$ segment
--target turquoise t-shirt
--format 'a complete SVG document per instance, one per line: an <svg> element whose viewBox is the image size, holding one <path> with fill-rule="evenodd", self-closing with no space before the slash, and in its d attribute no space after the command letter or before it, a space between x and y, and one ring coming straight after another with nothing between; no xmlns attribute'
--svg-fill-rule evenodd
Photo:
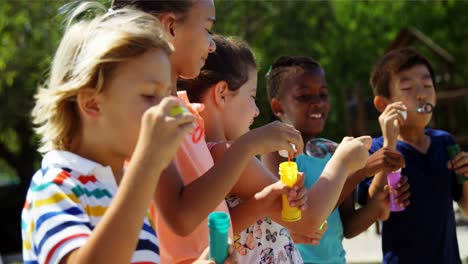
<svg viewBox="0 0 468 264"><path fill-rule="evenodd" d="M304 263L339 264L345 264L345 251L342 244L343 236L343 228L340 216L339 210L337 207L330 215L327 220L328 222L328 227L326 231L323 235L319 245L315 246L308 244L296 244L296 245L300 252L303 259ZM298 166L298 171L305 173L305 186L308 190L318 179L330 158L332 154L328 153L324 158L311 157L305 154L301 154L295 159Z"/></svg>

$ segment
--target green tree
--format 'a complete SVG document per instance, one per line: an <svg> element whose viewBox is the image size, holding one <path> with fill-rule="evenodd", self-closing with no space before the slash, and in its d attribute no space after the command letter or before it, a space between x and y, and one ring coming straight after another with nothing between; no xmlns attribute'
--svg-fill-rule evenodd
<svg viewBox="0 0 468 264"><path fill-rule="evenodd" d="M0 196L2 200L1 210L4 215L0 229L0 249L2 253L21 249L20 222L20 214L26 192L30 179L37 168L38 159L36 139L31 125L30 112L33 105L33 96L39 83L48 69L53 51L56 47L60 32L60 24L56 19L58 7L63 4L63 1L35 1L20 0L16 1L4 1L0 3L0 73L0 174L8 174L20 178L19 185L1 187Z"/></svg>

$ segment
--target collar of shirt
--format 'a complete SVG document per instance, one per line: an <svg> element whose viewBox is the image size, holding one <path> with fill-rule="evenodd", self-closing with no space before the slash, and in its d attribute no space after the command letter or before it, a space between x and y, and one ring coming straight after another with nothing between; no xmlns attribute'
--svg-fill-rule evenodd
<svg viewBox="0 0 468 264"><path fill-rule="evenodd" d="M77 172L83 175L93 175L100 181L107 185L112 186L116 188L117 186L113 173L109 165L105 167L95 162L82 157L73 153L66 151L57 150L53 150L45 154L45 155L42 161L42 166L43 168L59 166L57 167L65 167Z"/></svg>

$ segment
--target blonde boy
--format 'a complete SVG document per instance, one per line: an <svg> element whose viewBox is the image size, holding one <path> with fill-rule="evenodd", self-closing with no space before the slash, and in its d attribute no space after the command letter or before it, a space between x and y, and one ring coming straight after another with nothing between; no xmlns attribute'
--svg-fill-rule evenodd
<svg viewBox="0 0 468 264"><path fill-rule="evenodd" d="M156 18L145 13L129 9L107 12L101 4L87 2L79 5L72 15L70 21L88 11L106 13L88 21L82 21L69 25L54 57L49 80L38 92L33 113L33 121L41 138L40 151L45 154L40 168L32 179L22 216L23 255L25 263L123 263L136 262L159 263L159 243L151 220L148 216L148 208L161 173L173 157L182 139L192 129L193 115L186 113L173 117L168 114L171 108L179 105L178 99L166 97L171 91L171 69L168 57L174 49L166 40ZM132 160L123 177L123 163L131 156Z"/></svg>

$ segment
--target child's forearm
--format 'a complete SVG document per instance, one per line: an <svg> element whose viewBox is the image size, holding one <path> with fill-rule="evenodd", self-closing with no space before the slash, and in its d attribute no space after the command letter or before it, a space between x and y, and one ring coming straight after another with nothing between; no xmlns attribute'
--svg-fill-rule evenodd
<svg viewBox="0 0 468 264"><path fill-rule="evenodd" d="M344 237L348 239L352 238L358 235L364 231L376 221L378 220L379 212L373 209L369 204L356 210L354 208L354 199L346 199L340 207L341 219L342 219L343 227Z"/></svg>
<svg viewBox="0 0 468 264"><path fill-rule="evenodd" d="M136 247L146 213L153 195L154 189L158 181L162 166L156 165L153 158L142 155L134 155L125 175L122 179L117 193L100 222L92 232L84 246L68 254L60 263L129 263Z"/></svg>
<svg viewBox="0 0 468 264"><path fill-rule="evenodd" d="M327 218L334 209L339 197L347 175L347 170L337 162L333 162L333 157L323 171L321 176L318 180L309 190L307 194L308 198L308 204L307 208L303 213L301 222L307 226L307 229L316 231Z"/></svg>
<svg viewBox="0 0 468 264"><path fill-rule="evenodd" d="M365 175L364 170L365 169L361 169L347 178L344 185L337 203L335 208L340 207L340 206L347 198L353 191L356 187L362 180L364 178L369 175Z"/></svg>
<svg viewBox="0 0 468 264"><path fill-rule="evenodd" d="M387 183L387 176L385 173L381 172L378 172L374 177L370 186L369 187L368 193L369 197L373 197L377 192L382 190Z"/></svg>
<svg viewBox="0 0 468 264"><path fill-rule="evenodd" d="M251 159L256 154L247 140L242 140L242 137L231 145L222 158L217 161L211 169L191 183L185 186L181 181L180 175L174 165L170 165L163 173L155 195L156 207L168 226L177 234L183 236L190 234L226 197L237 181Z"/></svg>
<svg viewBox="0 0 468 264"><path fill-rule="evenodd" d="M238 234L256 222L256 221L265 217L269 217L268 212L266 212L261 200L257 200L254 196L252 198L242 203L235 207L230 209L231 220L232 222L234 233ZM277 201L280 202L280 200Z"/></svg>

